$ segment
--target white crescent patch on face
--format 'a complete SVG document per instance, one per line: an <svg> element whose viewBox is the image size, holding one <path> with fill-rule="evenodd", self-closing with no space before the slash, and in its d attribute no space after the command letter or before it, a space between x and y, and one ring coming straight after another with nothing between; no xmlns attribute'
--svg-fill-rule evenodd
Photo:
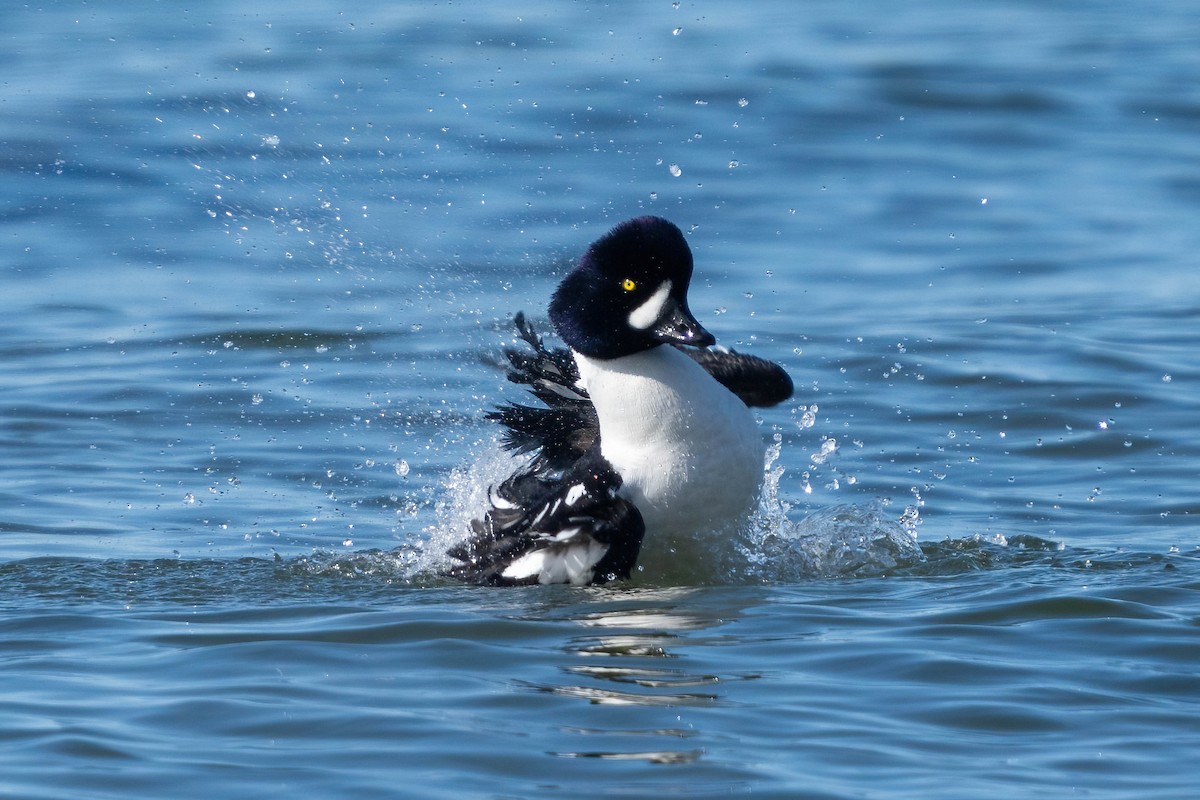
<svg viewBox="0 0 1200 800"><path fill-rule="evenodd" d="M672 288L671 280L665 280L650 297L631 311L628 317L628 323L633 329L644 330L648 328L661 318Z"/></svg>

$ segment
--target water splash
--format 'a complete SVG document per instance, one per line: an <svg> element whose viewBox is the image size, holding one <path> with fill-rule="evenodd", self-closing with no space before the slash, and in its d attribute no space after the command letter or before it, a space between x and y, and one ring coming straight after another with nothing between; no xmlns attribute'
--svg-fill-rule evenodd
<svg viewBox="0 0 1200 800"><path fill-rule="evenodd" d="M813 513L798 521L791 518L794 508L781 491L784 469L779 463L782 446L781 436L768 449L764 464L764 482L757 509L749 521L737 529L717 529L674 539L650 535L645 543L632 582L657 586L704 585L768 581L796 581L820 577L882 575L920 562L925 557L916 542L915 526L887 516L882 501L861 506L840 504ZM446 551L466 536L472 522L486 506L488 490L521 466L527 459L506 454L494 440L480 443L467 465L450 471L434 509L435 522L424 529L422 539L402 561L415 581L435 576L450 566ZM836 448L836 441L821 448L829 456Z"/></svg>
<svg viewBox="0 0 1200 800"><path fill-rule="evenodd" d="M791 518L792 504L780 495L784 468L777 464L783 444L778 440L768 449L763 489L758 510L747 531L741 548L745 561L742 578L765 581L794 581L822 577L882 575L924 561L924 556L913 532L899 520L887 517L882 501L864 505L840 504L821 509L797 521Z"/></svg>
<svg viewBox="0 0 1200 800"><path fill-rule="evenodd" d="M770 581L794 581L817 577L864 576L881 576L923 561L925 557L916 540L899 521L885 516L882 504L858 505L840 504L817 511L798 522L786 519L761 534L748 557L750 564L747 576Z"/></svg>
<svg viewBox="0 0 1200 800"><path fill-rule="evenodd" d="M501 448L497 438L475 444L470 462L450 471L434 509L434 522L424 529L418 557L412 563L417 573L440 574L452 565L446 552L469 534L471 521L480 517L488 506L488 492L528 462L528 457L514 456Z"/></svg>

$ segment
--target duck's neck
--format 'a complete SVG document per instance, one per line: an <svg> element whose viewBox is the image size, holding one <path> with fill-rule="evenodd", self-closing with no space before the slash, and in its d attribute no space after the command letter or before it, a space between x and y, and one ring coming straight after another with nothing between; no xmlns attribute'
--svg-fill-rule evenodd
<svg viewBox="0 0 1200 800"><path fill-rule="evenodd" d="M697 415L704 416L702 404L717 389L726 391L692 360L672 347L664 345L636 354L614 359L595 359L575 353L582 380L596 408L599 419L602 441L605 446L626 442L641 450L652 444L688 438L690 425Z"/></svg>

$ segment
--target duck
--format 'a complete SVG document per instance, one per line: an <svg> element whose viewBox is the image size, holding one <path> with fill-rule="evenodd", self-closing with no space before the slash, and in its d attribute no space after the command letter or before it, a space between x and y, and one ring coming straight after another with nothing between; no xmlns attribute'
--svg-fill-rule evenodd
<svg viewBox="0 0 1200 800"><path fill-rule="evenodd" d="M694 268L693 254L681 229L661 216L642 216L621 222L591 244L553 293L548 308L549 321L566 348L549 348L524 313L515 314L514 325L524 347L504 349L508 380L526 386L539 405L507 403L484 415L502 426L501 445L530 459L507 479L489 489L487 510L471 522L468 536L447 551L454 564L445 571L451 578L482 585L597 584L630 579L646 536L676 540L700 531L723 531L746 520L756 505L763 479L765 446L752 408L777 405L793 395L793 382L781 365L719 346L689 309L688 294Z"/></svg>

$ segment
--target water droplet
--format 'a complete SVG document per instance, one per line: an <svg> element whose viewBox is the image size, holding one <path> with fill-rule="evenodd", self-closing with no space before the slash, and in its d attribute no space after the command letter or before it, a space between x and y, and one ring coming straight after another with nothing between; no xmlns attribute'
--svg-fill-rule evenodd
<svg viewBox="0 0 1200 800"><path fill-rule="evenodd" d="M394 470L397 475L401 477L406 477L410 471L410 466L406 460L400 459L395 462Z"/></svg>
<svg viewBox="0 0 1200 800"><path fill-rule="evenodd" d="M683 29L682 27L678 27L674 29L673 28L672 34L676 36L680 35Z"/></svg>
<svg viewBox="0 0 1200 800"><path fill-rule="evenodd" d="M669 164L669 170L670 174L674 177L680 177L682 173L681 168L676 164Z"/></svg>
<svg viewBox="0 0 1200 800"><path fill-rule="evenodd" d="M738 100L737 103L739 107L746 107L749 103L748 99L743 97Z"/></svg>
<svg viewBox="0 0 1200 800"><path fill-rule="evenodd" d="M821 443L820 448L818 453L813 454L810 458L813 464L823 464L837 451L837 440L833 438L826 438Z"/></svg>

